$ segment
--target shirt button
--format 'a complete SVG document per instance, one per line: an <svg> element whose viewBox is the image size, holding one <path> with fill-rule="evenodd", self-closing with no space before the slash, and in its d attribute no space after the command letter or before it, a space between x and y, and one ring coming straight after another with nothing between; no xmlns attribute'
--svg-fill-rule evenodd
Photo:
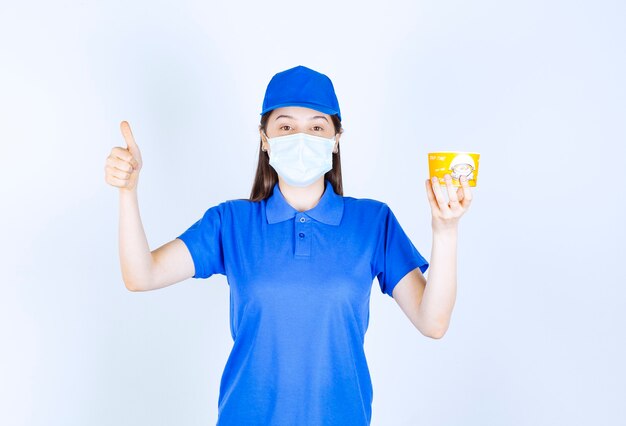
<svg viewBox="0 0 626 426"><path fill-rule="evenodd" d="M302 238L306 237L305 236L305 234L301 232L300 234L299 232L299 237Z"/></svg>
<svg viewBox="0 0 626 426"><path fill-rule="evenodd" d="M306 222L306 218L305 217L301 217L300 220L301 224L302 223Z"/></svg>

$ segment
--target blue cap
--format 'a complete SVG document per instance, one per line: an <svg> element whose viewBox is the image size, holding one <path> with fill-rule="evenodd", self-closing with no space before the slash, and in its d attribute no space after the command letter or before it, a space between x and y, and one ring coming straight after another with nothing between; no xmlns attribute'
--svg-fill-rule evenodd
<svg viewBox="0 0 626 426"><path fill-rule="evenodd" d="M267 112L277 108L289 106L300 106L310 108L331 115L337 114L341 122L341 116L338 101L331 80L325 75L306 67L301 65L278 73L273 76L267 87L264 98L261 115Z"/></svg>

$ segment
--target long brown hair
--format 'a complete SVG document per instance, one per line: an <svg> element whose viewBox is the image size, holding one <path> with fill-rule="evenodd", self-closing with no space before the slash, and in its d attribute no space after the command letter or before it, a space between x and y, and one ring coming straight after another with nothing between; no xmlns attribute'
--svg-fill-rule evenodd
<svg viewBox="0 0 626 426"><path fill-rule="evenodd" d="M260 201L271 196L274 186L278 181L277 173L269 163L269 158L268 153L262 150L262 139L260 139L257 168L249 200L252 201ZM324 178L330 182L336 194L343 196L343 191L341 167L340 154L340 145L338 142L337 149L337 153L333 153L333 168L325 174ZM340 121L336 114L331 116L335 131L335 134L343 133L343 129ZM266 128L267 122L272 111L269 111L262 115L260 122L260 127L266 135Z"/></svg>

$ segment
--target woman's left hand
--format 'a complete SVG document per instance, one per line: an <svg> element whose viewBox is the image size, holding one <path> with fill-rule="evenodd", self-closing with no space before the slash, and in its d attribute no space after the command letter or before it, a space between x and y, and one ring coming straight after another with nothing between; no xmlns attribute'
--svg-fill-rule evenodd
<svg viewBox="0 0 626 426"><path fill-rule="evenodd" d="M472 199L471 190L466 178L462 176L460 181L462 186L455 191L450 174L446 174L444 178L448 194L449 202L447 202L438 178L434 177L425 181L428 199L431 206L433 231L443 231L457 228L460 217L469 209Z"/></svg>

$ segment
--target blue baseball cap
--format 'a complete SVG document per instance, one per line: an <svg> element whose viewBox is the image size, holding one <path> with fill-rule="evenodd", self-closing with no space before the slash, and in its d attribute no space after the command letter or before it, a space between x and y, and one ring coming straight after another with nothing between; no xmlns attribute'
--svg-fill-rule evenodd
<svg viewBox="0 0 626 426"><path fill-rule="evenodd" d="M341 122L341 116L338 102L331 79L323 74L301 65L278 73L273 76L267 87L264 98L261 115L276 108L290 106L300 106L310 108L331 115L337 114Z"/></svg>

